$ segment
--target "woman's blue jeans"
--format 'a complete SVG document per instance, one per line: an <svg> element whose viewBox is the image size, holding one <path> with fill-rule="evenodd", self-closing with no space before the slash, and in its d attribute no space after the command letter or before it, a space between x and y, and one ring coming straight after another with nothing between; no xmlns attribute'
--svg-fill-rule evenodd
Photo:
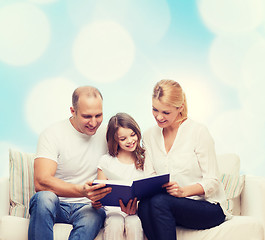
<svg viewBox="0 0 265 240"><path fill-rule="evenodd" d="M179 198L166 194L158 194L151 198L145 199L140 201L138 208L138 214L141 220L143 229L148 239L149 240L176 240L176 226L180 226L185 228L201 230L202 229L206 229L214 227L224 222L225 216L222 209L219 204L213 204L207 201L195 200L187 198Z"/></svg>
<svg viewBox="0 0 265 240"><path fill-rule="evenodd" d="M96 210L89 204L60 202L56 194L49 191L40 191L33 196L30 201L30 221L28 233L28 240L53 240L53 227L55 223L65 223L72 224L73 228L69 236L69 240L91 240L95 238L104 224L104 222L106 215L103 209Z"/></svg>

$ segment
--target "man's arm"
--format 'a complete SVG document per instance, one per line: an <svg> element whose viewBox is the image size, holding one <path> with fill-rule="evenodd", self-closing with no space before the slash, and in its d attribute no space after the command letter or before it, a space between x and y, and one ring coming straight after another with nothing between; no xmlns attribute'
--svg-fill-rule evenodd
<svg viewBox="0 0 265 240"><path fill-rule="evenodd" d="M98 184L92 186L92 182L88 182L83 185L74 184L68 183L62 180L55 177L55 173L57 168L57 163L52 160L45 158L36 158L34 164L34 180L35 188L36 192L41 191L49 191L54 192L57 196L68 197L86 197L94 201L98 201L111 191L111 188L103 188L106 184Z"/></svg>

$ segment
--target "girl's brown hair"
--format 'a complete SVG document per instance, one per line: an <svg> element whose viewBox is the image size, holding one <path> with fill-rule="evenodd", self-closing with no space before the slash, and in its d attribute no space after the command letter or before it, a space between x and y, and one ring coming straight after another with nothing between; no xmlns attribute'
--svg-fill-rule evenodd
<svg viewBox="0 0 265 240"><path fill-rule="evenodd" d="M140 169L143 170L144 166L145 156L144 154L145 150L141 147L140 143L141 139L141 132L139 127L135 120L128 114L126 113L118 113L110 119L108 124L106 137L108 146L109 154L115 158L118 154L119 148L117 132L119 128L119 127L128 128L135 132L138 138L137 144L136 148L134 152L136 161L135 162L136 169Z"/></svg>

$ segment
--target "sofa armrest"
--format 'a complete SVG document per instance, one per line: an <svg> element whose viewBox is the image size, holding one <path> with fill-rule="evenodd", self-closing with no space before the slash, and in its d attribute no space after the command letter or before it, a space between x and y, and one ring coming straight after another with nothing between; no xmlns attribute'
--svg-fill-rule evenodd
<svg viewBox="0 0 265 240"><path fill-rule="evenodd" d="M4 216L9 214L9 181L7 177L3 177L5 178L0 178L0 217Z"/></svg>
<svg viewBox="0 0 265 240"><path fill-rule="evenodd" d="M258 217L256 218L260 219L264 226L265 228L265 177L246 175L245 180L245 185L242 191L241 196L241 215Z"/></svg>

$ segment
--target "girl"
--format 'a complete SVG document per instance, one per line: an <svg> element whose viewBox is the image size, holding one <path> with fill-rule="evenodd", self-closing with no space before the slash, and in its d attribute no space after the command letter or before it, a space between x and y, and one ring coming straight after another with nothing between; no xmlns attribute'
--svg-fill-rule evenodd
<svg viewBox="0 0 265 240"><path fill-rule="evenodd" d="M144 177L143 169L145 157L144 154L144 149L140 146L141 134L139 126L131 116L125 113L118 113L109 120L106 137L107 139L109 154L105 155L100 159L98 169L98 179L121 180L135 180ZM127 240L140 240L144 238L141 222L136 212L137 208L137 199L131 199L126 207L121 200L120 203L120 207L106 207L106 211L107 215L105 223L104 234L104 239L123 239L125 235ZM103 169L107 169L105 174Z"/></svg>

